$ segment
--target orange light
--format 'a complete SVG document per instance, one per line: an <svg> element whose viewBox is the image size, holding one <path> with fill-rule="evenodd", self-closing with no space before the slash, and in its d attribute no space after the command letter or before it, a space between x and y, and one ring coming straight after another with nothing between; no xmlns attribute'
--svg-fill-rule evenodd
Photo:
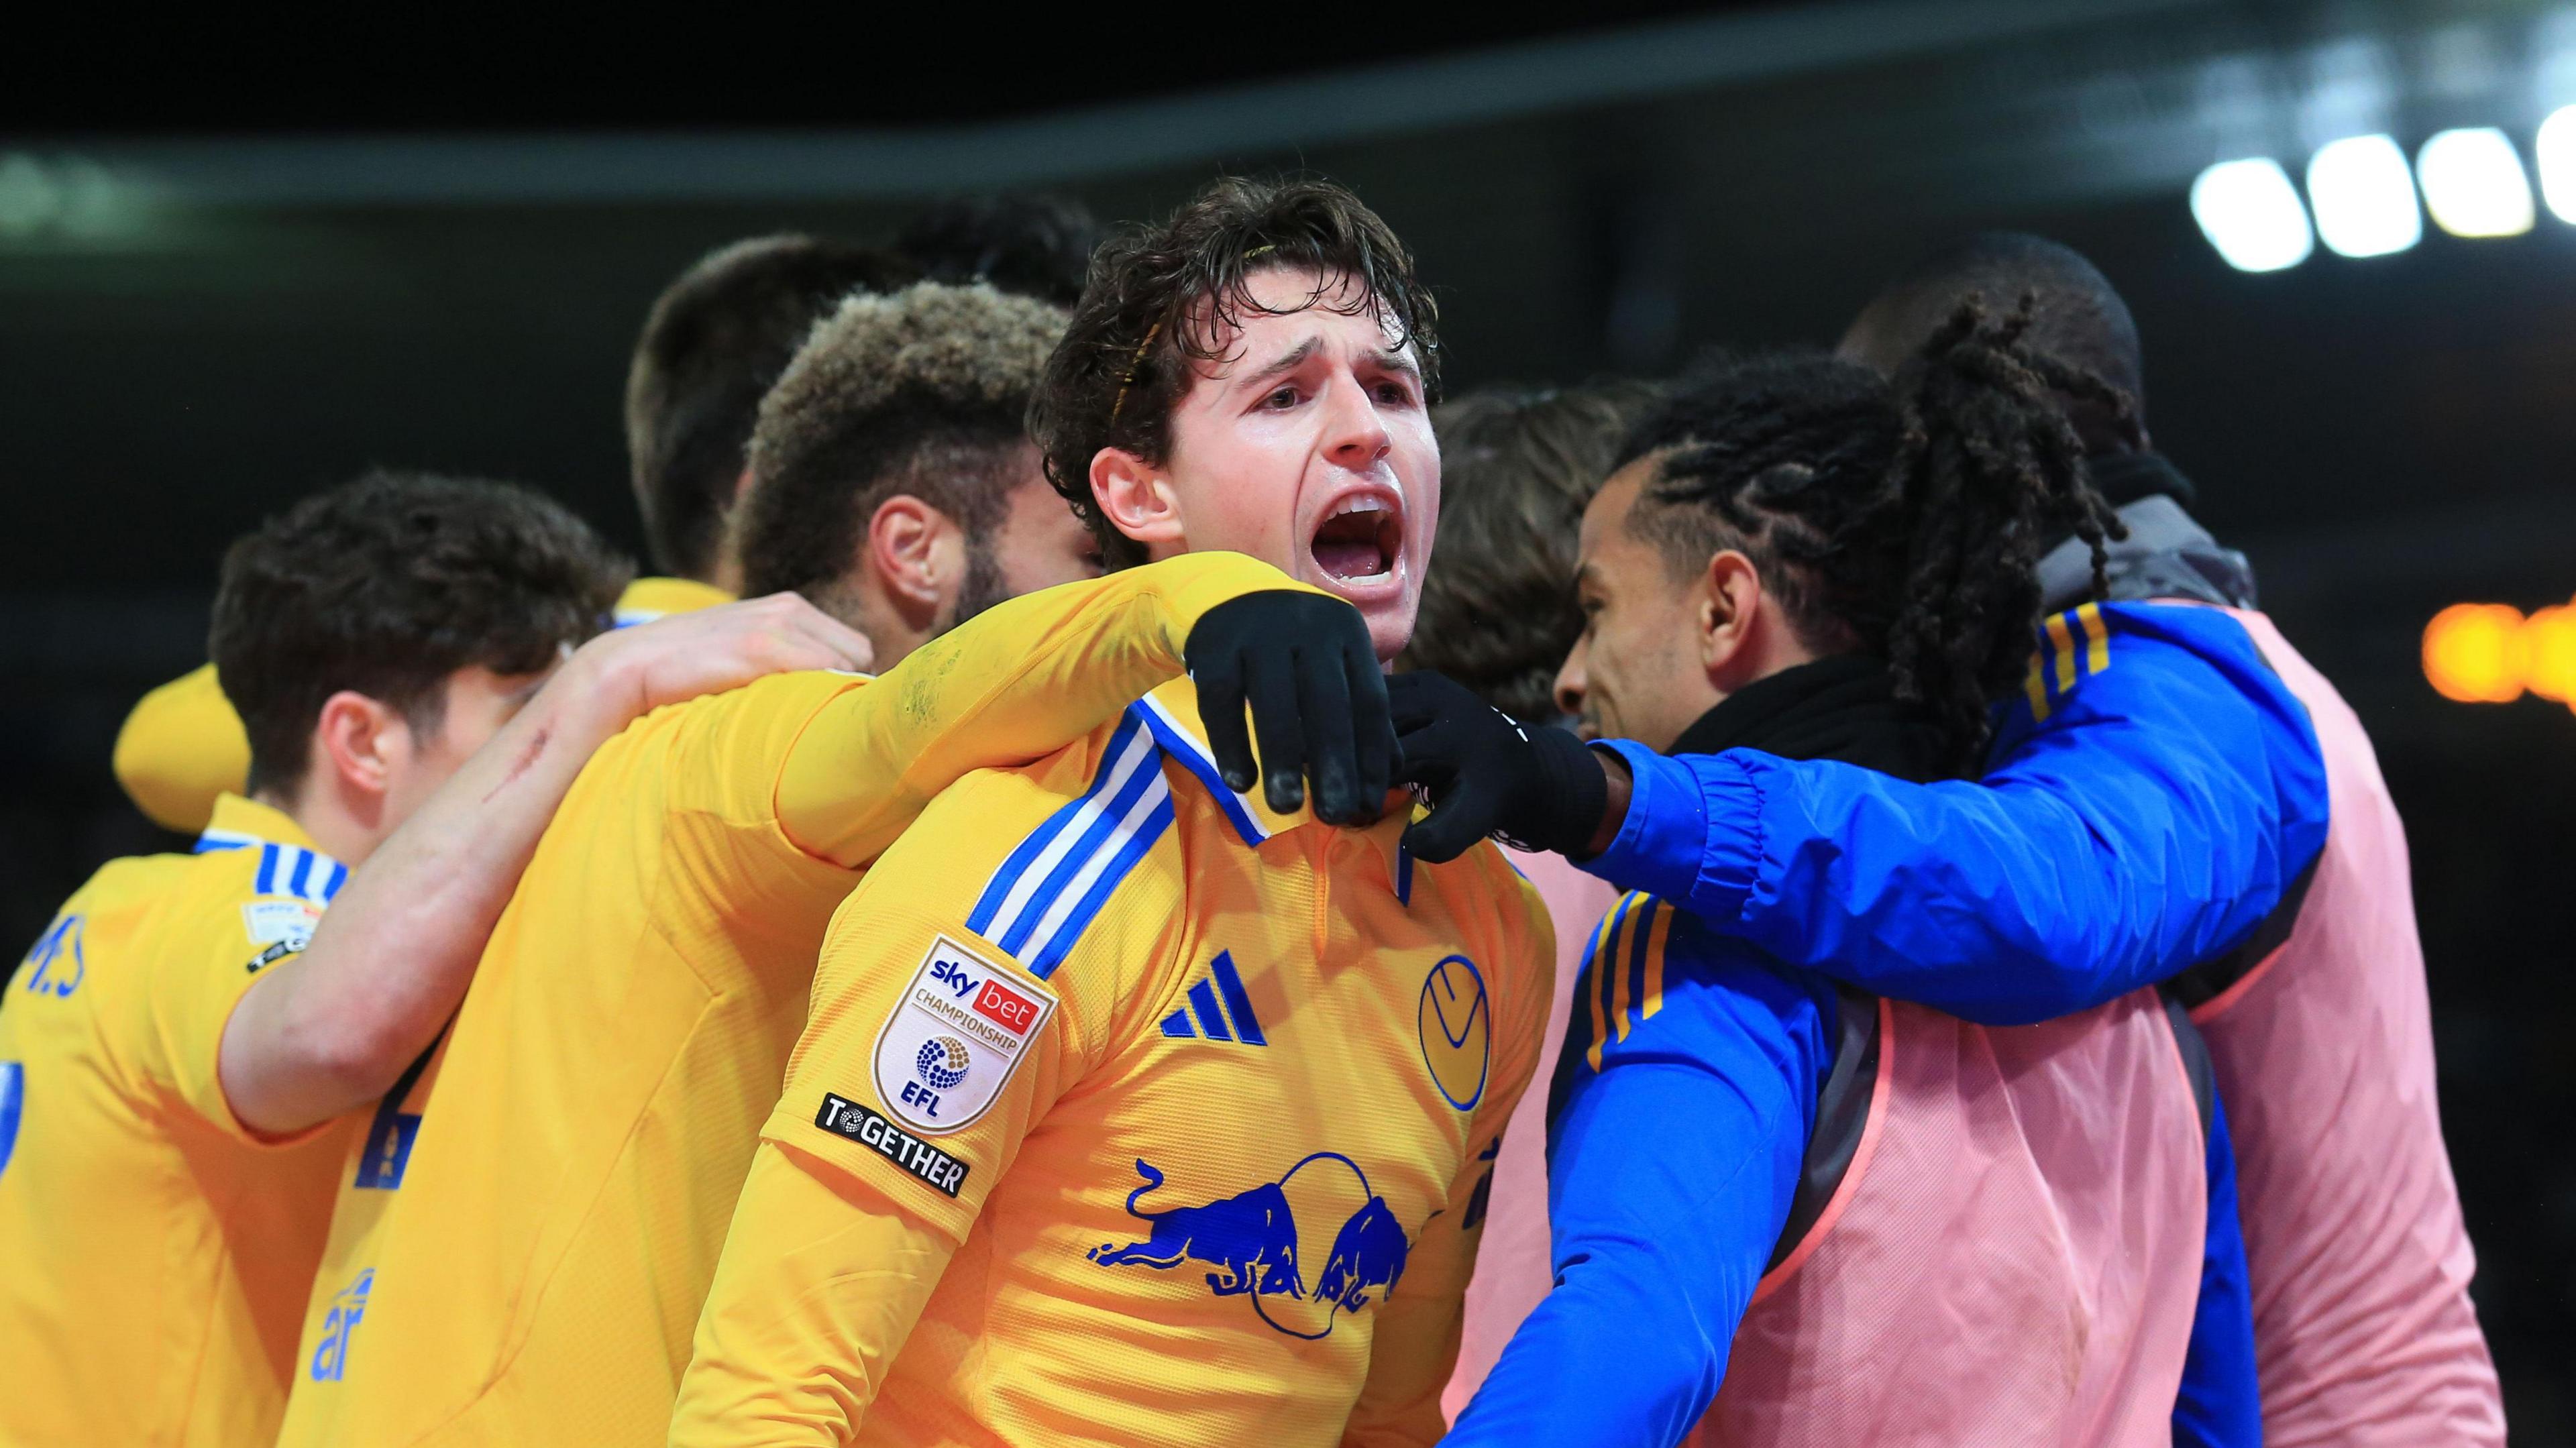
<svg viewBox="0 0 2576 1448"><path fill-rule="evenodd" d="M2465 702L2512 702L2524 692L2526 660L2523 614L2507 604L2459 604L2443 609L2426 626L2422 648L2425 677L2444 697Z"/></svg>
<svg viewBox="0 0 2576 1448"><path fill-rule="evenodd" d="M2536 696L2576 706L2576 607L2554 606L2536 610L2522 625L2518 642L2523 659L2522 678L2527 688Z"/></svg>

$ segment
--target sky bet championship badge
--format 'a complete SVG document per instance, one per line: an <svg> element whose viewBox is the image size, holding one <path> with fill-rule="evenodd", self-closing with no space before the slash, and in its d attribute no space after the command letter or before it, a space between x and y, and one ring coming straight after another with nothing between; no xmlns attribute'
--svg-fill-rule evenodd
<svg viewBox="0 0 2576 1448"><path fill-rule="evenodd" d="M875 1084L891 1116L917 1133L936 1135L956 1131L974 1122L989 1108L1056 1007L1057 997L1031 979L1002 971L944 934L937 938L878 1038L874 1058Z"/></svg>

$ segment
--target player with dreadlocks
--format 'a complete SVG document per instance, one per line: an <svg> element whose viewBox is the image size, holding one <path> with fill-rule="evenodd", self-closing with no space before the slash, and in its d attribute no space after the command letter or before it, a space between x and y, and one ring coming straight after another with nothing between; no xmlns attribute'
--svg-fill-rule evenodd
<svg viewBox="0 0 2576 1448"><path fill-rule="evenodd" d="M1889 993L1866 995L1727 933L1683 883L1630 892L1595 933L1551 1104L1551 1207L1557 1288L1528 1319L1459 1423L1452 1442L1675 1443L1694 1432L1727 1443L2241 1441L2254 1424L2250 1324L2225 1127L2188 1025L2149 990L2043 1023L1991 1029ZM1584 520L1578 590L1587 625L1558 680L1560 700L1608 750L1464 709L1438 676L1406 676L1393 693L1409 771L1443 806L1414 835L1428 857L1501 755L1538 763L1496 826L1535 844L1601 856L1610 771L1745 757L1832 761L1887 784L1949 780L1978 761L1999 702L2020 702L2006 735L2032 724L2018 684L2038 601L2032 569L2049 533L2070 528L2097 546L2109 523L2056 392L2088 384L2025 348L2026 317L1961 310L1893 379L1820 355L1739 360L1686 384L1637 430ZM1638 798L1617 822L1671 832L1710 802ZM1842 867L1867 876L1883 862L1855 854Z"/></svg>

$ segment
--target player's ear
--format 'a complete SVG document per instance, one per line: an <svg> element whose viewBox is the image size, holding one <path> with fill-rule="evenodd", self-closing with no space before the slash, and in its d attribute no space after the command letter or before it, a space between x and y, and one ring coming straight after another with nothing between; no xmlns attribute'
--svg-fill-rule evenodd
<svg viewBox="0 0 2576 1448"><path fill-rule="evenodd" d="M962 534L953 520L937 507L912 494L897 494L884 500L871 516L862 544L864 565L877 576L888 594L907 613L934 612L959 583L964 559Z"/></svg>
<svg viewBox="0 0 2576 1448"><path fill-rule="evenodd" d="M352 690L340 690L326 699L319 713L313 737L306 784L325 780L338 789L379 797L386 793L397 765L412 749L409 727L400 712L382 702Z"/></svg>
<svg viewBox="0 0 2576 1448"><path fill-rule="evenodd" d="M1177 546L1186 540L1177 495L1165 473L1131 452L1117 448L1102 448L1095 456L1090 467L1090 483L1095 502L1109 522L1127 537L1150 547L1159 543Z"/></svg>
<svg viewBox="0 0 2576 1448"><path fill-rule="evenodd" d="M1703 668L1712 679L1729 671L1730 665L1747 656L1747 649L1762 612L1771 603L1762 587L1759 573L1747 555L1735 549L1724 549L1715 554L1693 584L1695 631Z"/></svg>

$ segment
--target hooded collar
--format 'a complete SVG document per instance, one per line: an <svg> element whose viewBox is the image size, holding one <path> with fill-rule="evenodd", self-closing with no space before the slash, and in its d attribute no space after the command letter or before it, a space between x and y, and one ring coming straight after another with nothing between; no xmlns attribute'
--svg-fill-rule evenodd
<svg viewBox="0 0 2576 1448"><path fill-rule="evenodd" d="M2255 576L2244 554L2221 546L2188 512L2195 490L2168 460L2155 453L2113 453L2087 460L2096 486L2115 507L2128 535L2123 539L2105 541L2105 598L2110 600L2183 599L2230 607L2253 608L2256 601ZM2061 612L2093 597L2091 555L2083 540L2067 535L2044 554L2036 567L2044 612Z"/></svg>

